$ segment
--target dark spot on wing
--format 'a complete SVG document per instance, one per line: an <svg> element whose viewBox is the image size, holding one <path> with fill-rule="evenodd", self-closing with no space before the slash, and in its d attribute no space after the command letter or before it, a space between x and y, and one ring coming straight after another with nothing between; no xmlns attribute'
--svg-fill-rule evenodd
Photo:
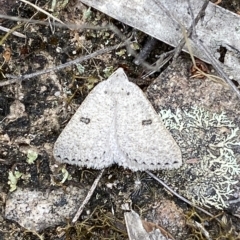
<svg viewBox="0 0 240 240"><path fill-rule="evenodd" d="M80 120L82 122L86 124L89 124L90 123L90 119L88 118L81 117Z"/></svg>
<svg viewBox="0 0 240 240"><path fill-rule="evenodd" d="M216 135L213 135L210 140L210 142L215 142L216 138Z"/></svg>
<svg viewBox="0 0 240 240"><path fill-rule="evenodd" d="M178 162L179 161L174 161L173 164L177 164Z"/></svg>
<svg viewBox="0 0 240 240"><path fill-rule="evenodd" d="M130 94L130 92L127 92L128 97Z"/></svg>
<svg viewBox="0 0 240 240"><path fill-rule="evenodd" d="M108 93L105 89L104 93L107 94Z"/></svg>
<svg viewBox="0 0 240 240"><path fill-rule="evenodd" d="M165 165L169 165L169 163L165 163Z"/></svg>
<svg viewBox="0 0 240 240"><path fill-rule="evenodd" d="M65 197L62 196L61 199L54 203L53 205L58 207L62 207L68 203L68 202Z"/></svg>
<svg viewBox="0 0 240 240"><path fill-rule="evenodd" d="M75 161L74 157L72 160L73 161Z"/></svg>
<svg viewBox="0 0 240 240"><path fill-rule="evenodd" d="M142 125L151 125L152 124L152 120L150 119L146 119L148 120L143 120L142 123Z"/></svg>
<svg viewBox="0 0 240 240"><path fill-rule="evenodd" d="M69 159L68 158L64 158L63 161L69 161Z"/></svg>

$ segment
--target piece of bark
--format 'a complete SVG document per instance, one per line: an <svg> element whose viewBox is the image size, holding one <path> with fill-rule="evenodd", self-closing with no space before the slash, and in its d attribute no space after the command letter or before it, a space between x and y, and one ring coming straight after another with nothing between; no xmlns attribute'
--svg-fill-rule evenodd
<svg viewBox="0 0 240 240"><path fill-rule="evenodd" d="M154 227L148 228L145 226L149 226L150 223L141 220L139 216L135 211L131 210L132 211L126 212L124 213L125 221L129 238L130 240L134 240L138 239L139 240L152 240L156 239L161 240L169 240L171 239L164 236L156 225L152 224Z"/></svg>
<svg viewBox="0 0 240 240"><path fill-rule="evenodd" d="M155 0L142 1L136 0L131 1L123 0L116 1L106 0L80 0L84 3L124 23L140 30L172 46L177 46L179 42L183 37L181 26L182 25L187 29L191 25L192 20L188 10L188 5L187 0L176 1L172 0L164 0L159 3L167 9L174 18L174 20L168 16L156 2ZM232 78L240 82L240 77L239 73L240 69L240 43L239 39L240 35L240 28L239 26L240 16L216 5L210 2L203 17L196 26L196 30L199 38L203 41L205 46L209 48L213 56L217 59L223 62L222 66L225 72ZM189 39L193 50L193 53L196 57L208 62L207 58L199 48ZM191 6L195 15L197 14L204 0L198 1L191 0ZM186 45L183 50L188 51Z"/></svg>

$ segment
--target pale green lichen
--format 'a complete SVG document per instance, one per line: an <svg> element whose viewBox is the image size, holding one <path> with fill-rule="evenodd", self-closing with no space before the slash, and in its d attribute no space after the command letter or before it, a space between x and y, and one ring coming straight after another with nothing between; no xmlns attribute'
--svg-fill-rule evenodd
<svg viewBox="0 0 240 240"><path fill-rule="evenodd" d="M104 73L104 77L107 78L110 76L111 76L111 75L113 71L113 66L108 66L110 67L106 67L103 71Z"/></svg>
<svg viewBox="0 0 240 240"><path fill-rule="evenodd" d="M123 49L119 50L117 53L116 51L116 55L120 56L121 57L126 55L126 49Z"/></svg>
<svg viewBox="0 0 240 240"><path fill-rule="evenodd" d="M36 151L29 149L27 152L27 160L26 160L28 164L33 164L38 157L38 153Z"/></svg>
<svg viewBox="0 0 240 240"><path fill-rule="evenodd" d="M77 67L78 72L80 75L84 74L85 70L85 68L82 64L78 63L76 65L75 63L76 69Z"/></svg>
<svg viewBox="0 0 240 240"><path fill-rule="evenodd" d="M83 19L86 20L90 20L92 16L92 12L90 7L86 10L84 10L83 15Z"/></svg>
<svg viewBox="0 0 240 240"><path fill-rule="evenodd" d="M219 114L208 111L202 108L193 107L186 110L177 109L175 113L170 110L161 110L160 114L166 126L172 133L180 147L182 152L184 165L174 173L180 176L178 189L179 187L181 194L192 200L193 203L208 207L213 206L219 209L225 208L229 205L227 201L233 193L233 185L237 183L237 177L240 172L240 168L237 162L233 149L233 147L240 144L238 141L238 135L239 129L227 116L224 112ZM191 159L194 159L193 164L187 162Z"/></svg>
<svg viewBox="0 0 240 240"><path fill-rule="evenodd" d="M8 191L12 192L16 190L17 188L17 183L20 178L21 178L22 175L23 174L18 171L13 171L15 172L9 171L8 179L9 181L8 180L8 185L10 185L10 190Z"/></svg>
<svg viewBox="0 0 240 240"><path fill-rule="evenodd" d="M60 183L63 184L66 180L70 180L73 178L71 176L65 167L63 169L62 167L62 171L61 169L63 176L63 178Z"/></svg>

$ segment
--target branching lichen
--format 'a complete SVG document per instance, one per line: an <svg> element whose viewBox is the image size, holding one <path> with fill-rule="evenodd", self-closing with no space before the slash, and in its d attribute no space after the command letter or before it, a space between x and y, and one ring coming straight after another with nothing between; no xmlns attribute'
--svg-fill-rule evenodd
<svg viewBox="0 0 240 240"><path fill-rule="evenodd" d="M15 172L10 171L8 177L8 185L10 185L10 190L8 191L12 192L16 190L17 188L17 184L18 180L22 177L22 173L18 171L13 171Z"/></svg>
<svg viewBox="0 0 240 240"><path fill-rule="evenodd" d="M237 140L239 128L228 118L224 112L219 114L210 112L202 108L194 107L183 111L178 108L174 114L171 110L161 110L160 114L166 126L172 133L180 147L182 152L184 164L180 169L176 170L181 179L179 179L179 188L182 194L191 199L194 204L202 205L208 207L213 206L219 209L225 208L229 205L227 201L233 193L233 189L232 186L237 183L236 179L240 172L240 168L237 163L233 148L235 146L240 144ZM187 161L192 159L196 159L192 165Z"/></svg>

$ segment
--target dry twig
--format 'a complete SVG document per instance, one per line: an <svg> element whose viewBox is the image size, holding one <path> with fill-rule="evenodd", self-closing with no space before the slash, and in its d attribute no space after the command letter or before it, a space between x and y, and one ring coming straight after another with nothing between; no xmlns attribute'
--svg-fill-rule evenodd
<svg viewBox="0 0 240 240"><path fill-rule="evenodd" d="M17 76L15 77L11 76L9 77L13 78L3 82L0 82L0 87L3 86L9 85L15 83L38 76L44 74L46 74L53 71L57 71L69 66L75 64L91 59L99 55L106 53L123 46L129 43L128 42L127 40L125 43L121 44L114 45L114 46L99 50L95 52L90 54L76 59L68 62L64 64L51 68L39 71L34 73L28 74L21 76ZM7 73L6 76L8 77Z"/></svg>
<svg viewBox="0 0 240 240"><path fill-rule="evenodd" d="M26 38L26 35L23 34L16 31L13 31L16 29L14 28L14 30L11 29L3 27L4 26L0 26L0 30L8 33L11 33L16 36L22 38ZM16 28L20 28L18 27L20 26L16 27ZM1 41L2 43L2 40Z"/></svg>
<svg viewBox="0 0 240 240"><path fill-rule="evenodd" d="M90 199L93 194L95 189L96 189L97 185L99 182L103 174L105 169L102 169L92 185L86 197L79 208L77 212L72 220L73 225L78 219L87 203L88 203Z"/></svg>
<svg viewBox="0 0 240 240"><path fill-rule="evenodd" d="M192 41L196 43L199 48L201 48L201 49L205 55L206 56L207 56L209 61L212 65L214 69L215 69L222 79L224 79L227 84L232 88L239 98L240 98L240 92L239 90L229 78L225 72L223 71L221 66L218 61L211 53L208 49L208 48L204 46L202 42L197 36L195 25L194 16L193 11L190 4L190 1L188 0L189 8L190 13L193 20L192 27L192 33L190 37Z"/></svg>
<svg viewBox="0 0 240 240"><path fill-rule="evenodd" d="M39 7L34 4L31 3L31 2L24 0L19 0L31 6L37 10L43 13L54 20L62 24L63 25L65 25L62 21L55 17L53 15Z"/></svg>
<svg viewBox="0 0 240 240"><path fill-rule="evenodd" d="M207 215L213 218L215 217L210 213L205 210L204 209L194 205L193 203L188 200L177 193L167 185L160 179L155 175L147 170L148 171L145 171L147 174L157 181L173 194L180 199L193 207L201 211Z"/></svg>

